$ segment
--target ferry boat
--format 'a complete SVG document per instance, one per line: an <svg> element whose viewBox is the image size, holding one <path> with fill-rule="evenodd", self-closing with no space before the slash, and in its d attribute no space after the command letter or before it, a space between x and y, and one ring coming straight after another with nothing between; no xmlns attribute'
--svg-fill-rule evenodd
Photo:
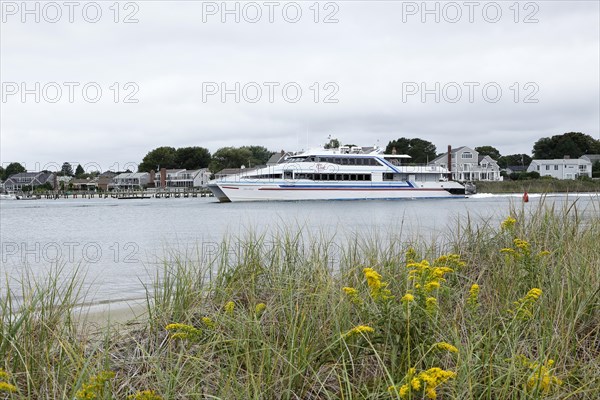
<svg viewBox="0 0 600 400"><path fill-rule="evenodd" d="M467 195L464 185L448 179L449 171L441 166L418 165L403 165L402 161L411 158L407 155L383 154L383 149L376 147L369 148L342 146L333 149L314 149L296 154L285 154L276 164L256 169L243 170L239 173L220 177L209 182L208 187L220 202L260 201L339 200L405 199L418 198L447 198Z"/></svg>

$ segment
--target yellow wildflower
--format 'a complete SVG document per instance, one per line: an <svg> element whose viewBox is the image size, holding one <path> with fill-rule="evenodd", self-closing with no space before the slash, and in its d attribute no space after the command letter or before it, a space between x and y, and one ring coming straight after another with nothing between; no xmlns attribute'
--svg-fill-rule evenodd
<svg viewBox="0 0 600 400"><path fill-rule="evenodd" d="M559 386L563 383L561 379L553 375L551 368L555 362L550 359L544 364L536 363L538 362L529 363L528 367L533 371L529 377L526 386L528 390L536 391L535 390L545 393L549 392L553 386Z"/></svg>
<svg viewBox="0 0 600 400"><path fill-rule="evenodd" d="M538 255L540 257L547 256L551 254L551 252L547 250L545 250L541 251Z"/></svg>
<svg viewBox="0 0 600 400"><path fill-rule="evenodd" d="M16 386L13 385L6 382L0 382L0 392L15 393L17 390Z"/></svg>
<svg viewBox="0 0 600 400"><path fill-rule="evenodd" d="M409 247L406 252L405 255L406 259L406 263L414 262L414 259L415 261L417 255L415 249L411 247Z"/></svg>
<svg viewBox="0 0 600 400"><path fill-rule="evenodd" d="M374 329L371 327L364 325L358 325L342 335L342 337L349 337L354 335L361 334L373 333Z"/></svg>
<svg viewBox="0 0 600 400"><path fill-rule="evenodd" d="M409 390L409 386L407 385L402 385L400 389L399 388L399 393L400 397L404 399L405 398L408 396Z"/></svg>
<svg viewBox="0 0 600 400"><path fill-rule="evenodd" d="M401 302L404 302L408 303L414 301L414 296L412 294L408 293L407 293L401 298Z"/></svg>
<svg viewBox="0 0 600 400"><path fill-rule="evenodd" d="M425 390L425 394L427 398L431 399L435 399L437 398L437 394L435 388L431 387L429 387Z"/></svg>
<svg viewBox="0 0 600 400"><path fill-rule="evenodd" d="M512 254L515 253L515 250L511 248L503 248L499 251L502 253Z"/></svg>
<svg viewBox="0 0 600 400"><path fill-rule="evenodd" d="M364 268L363 272L366 279L367 279L367 283L369 287L373 290L374 289L379 289L381 286L381 275L376 272L373 268Z"/></svg>
<svg viewBox="0 0 600 400"><path fill-rule="evenodd" d="M155 391L151 390L146 390L142 391L139 391L134 394L127 397L128 400L162 400L163 398L155 393Z"/></svg>
<svg viewBox="0 0 600 400"><path fill-rule="evenodd" d="M440 284L439 281L435 280L430 282L425 285L425 290L428 292L430 292L434 290L434 289L438 289L440 288Z"/></svg>
<svg viewBox="0 0 600 400"><path fill-rule="evenodd" d="M542 293L542 290L538 288L532 288L527 294L527 295L514 302L514 309L509 310L509 313L514 314L517 318L522 319L530 319L533 315L532 310L534 303L538 300Z"/></svg>
<svg viewBox="0 0 600 400"><path fill-rule="evenodd" d="M198 339L201 335L202 331L190 325L178 323L173 323L166 326L165 329L168 331L175 331L171 333L171 339L188 339L193 340Z"/></svg>
<svg viewBox="0 0 600 400"><path fill-rule="evenodd" d="M255 315L258 316L262 315L266 308L266 304L262 303L257 303L255 307Z"/></svg>
<svg viewBox="0 0 600 400"><path fill-rule="evenodd" d="M232 301L230 301L226 303L224 307L225 312L229 315L232 315L235 307L235 303Z"/></svg>
<svg viewBox="0 0 600 400"><path fill-rule="evenodd" d="M427 297L426 300L426 311L430 314L434 314L437 309L437 299L433 297Z"/></svg>
<svg viewBox="0 0 600 400"><path fill-rule="evenodd" d="M530 247L530 245L527 241L520 239L516 238L513 242L515 246L516 247L524 252L529 251Z"/></svg>
<svg viewBox="0 0 600 400"><path fill-rule="evenodd" d="M215 323L214 322L211 318L207 317L202 317L202 319L201 319L204 324L205 325L209 328L213 329L215 327Z"/></svg>
<svg viewBox="0 0 600 400"><path fill-rule="evenodd" d="M473 284L470 289L469 292L469 297L466 304L472 308L474 308L478 307L478 300L480 289L479 285L477 284Z"/></svg>
<svg viewBox="0 0 600 400"><path fill-rule="evenodd" d="M371 297L376 301L380 300L385 301L392 299L393 297L388 289L386 289L387 283L381 281L381 275L372 268L365 268L363 271L364 275L367 280L368 285L371 290Z"/></svg>
<svg viewBox="0 0 600 400"><path fill-rule="evenodd" d="M89 381L83 384L81 389L76 393L75 398L78 400L102 398L104 397L104 392L105 386L115 375L115 373L111 371L102 371L96 375L91 377Z"/></svg>
<svg viewBox="0 0 600 400"><path fill-rule="evenodd" d="M0 369L0 380L8 380L10 377L10 375L5 371L1 368Z"/></svg>
<svg viewBox="0 0 600 400"><path fill-rule="evenodd" d="M418 391L421 389L422 385L421 381L417 378L413 378L411 381L411 386L413 390Z"/></svg>
<svg viewBox="0 0 600 400"><path fill-rule="evenodd" d="M440 342L435 344L435 347L440 350L444 350L448 351L452 353L457 353L459 352L457 348L454 346L446 342Z"/></svg>
<svg viewBox="0 0 600 400"><path fill-rule="evenodd" d="M509 230L513 228L517 221L516 219L510 216L509 215L501 224L501 229L504 230Z"/></svg>
<svg viewBox="0 0 600 400"><path fill-rule="evenodd" d="M357 305L361 305L362 304L362 300L360 298L356 289L351 287L345 287L341 290L343 290L353 304Z"/></svg>

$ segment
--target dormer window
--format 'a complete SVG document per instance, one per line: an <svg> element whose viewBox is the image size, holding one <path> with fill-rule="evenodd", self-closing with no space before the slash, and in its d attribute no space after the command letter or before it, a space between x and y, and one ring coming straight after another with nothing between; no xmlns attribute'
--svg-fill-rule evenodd
<svg viewBox="0 0 600 400"><path fill-rule="evenodd" d="M461 158L464 159L471 159L473 158L473 154L470 152L464 152L463 154L462 152Z"/></svg>

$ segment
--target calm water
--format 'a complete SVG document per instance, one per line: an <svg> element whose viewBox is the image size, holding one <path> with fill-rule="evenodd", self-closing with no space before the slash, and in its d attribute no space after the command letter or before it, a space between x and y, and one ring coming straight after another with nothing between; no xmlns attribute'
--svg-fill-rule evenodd
<svg viewBox="0 0 600 400"><path fill-rule="evenodd" d="M498 222L506 216L511 203L521 206L521 195L481 195L466 199L379 201L338 201L247 203L217 203L212 198L120 200L114 199L79 199L0 202L1 275L0 282L3 291L6 277L11 281L17 281L25 270L35 275L43 274L56 265L63 265L66 275L77 266L86 271L85 286L89 291L87 299L97 302L139 298L144 296L142 281L147 283L162 261L176 256L191 260L205 259L216 252L222 239L234 240L251 232L271 235L284 230L295 231L301 226L305 235L331 238L341 244L355 235L366 237L399 237L403 240L441 238L460 219L468 215ZM568 196L550 195L543 201L560 205L577 200L579 210L585 214L598 213L598 195ZM532 194L527 207L535 207L543 199Z"/></svg>

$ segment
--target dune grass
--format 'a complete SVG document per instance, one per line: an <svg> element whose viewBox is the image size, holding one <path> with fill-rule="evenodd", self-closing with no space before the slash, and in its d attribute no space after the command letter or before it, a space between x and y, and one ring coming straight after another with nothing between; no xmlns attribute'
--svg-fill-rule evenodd
<svg viewBox="0 0 600 400"><path fill-rule="evenodd" d="M399 238L358 237L340 247L325 237L312 239L292 230L270 237L253 235L223 242L218 253L205 262L191 263L182 260L166 263L147 290L148 317L134 329L106 328L103 334L92 334L73 317L74 306L83 301L77 276L65 282L59 279L61 270L52 271L44 280L23 279L19 288L12 287L0 302L2 324L0 339L0 398L17 399L386 399L598 399L600 395L600 210L597 201L583 219L576 203L559 210L543 205L536 209L513 207L502 225L480 220L457 221L447 239L434 245L402 242ZM23 301L14 301L17 292Z"/></svg>

